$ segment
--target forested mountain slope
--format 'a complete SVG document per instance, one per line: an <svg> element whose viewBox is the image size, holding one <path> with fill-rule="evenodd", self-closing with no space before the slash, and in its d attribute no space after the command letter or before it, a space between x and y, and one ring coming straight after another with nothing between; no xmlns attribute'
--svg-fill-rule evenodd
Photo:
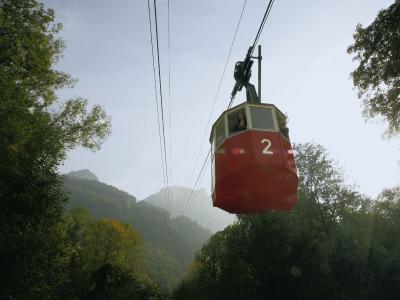
<svg viewBox="0 0 400 300"><path fill-rule="evenodd" d="M190 202L189 208L185 211L184 215L188 216L190 219L194 220L203 226L215 232L223 229L234 221L234 215L228 213L218 208L213 207L211 198L204 189L200 189L193 192ZM171 201L170 208L172 216L180 216L184 211L190 196L192 189L184 187L170 187L169 190ZM161 207L165 207L166 199L166 191L162 188L158 193L151 195L143 200L156 206Z"/></svg>
<svg viewBox="0 0 400 300"><path fill-rule="evenodd" d="M194 257L195 252L210 237L211 232L186 217L181 216L171 219L167 210L156 207L146 202L137 202L136 198L129 194L114 187L95 180L80 179L76 172L71 175L63 175L64 187L69 196L69 201L66 206L68 210L78 207L88 208L93 217L115 219L130 224L138 230L143 239L145 251L144 255L146 270L154 280L169 289L176 285L183 276Z"/></svg>

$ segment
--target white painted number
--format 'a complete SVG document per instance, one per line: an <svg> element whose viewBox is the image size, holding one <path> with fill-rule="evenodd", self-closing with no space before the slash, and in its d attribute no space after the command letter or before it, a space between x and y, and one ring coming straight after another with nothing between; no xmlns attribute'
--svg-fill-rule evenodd
<svg viewBox="0 0 400 300"><path fill-rule="evenodd" d="M262 139L261 142L262 144L267 143L266 147L263 149L262 153L266 155L271 154L273 154L272 150L271 152L270 149L272 144L270 140L268 139Z"/></svg>

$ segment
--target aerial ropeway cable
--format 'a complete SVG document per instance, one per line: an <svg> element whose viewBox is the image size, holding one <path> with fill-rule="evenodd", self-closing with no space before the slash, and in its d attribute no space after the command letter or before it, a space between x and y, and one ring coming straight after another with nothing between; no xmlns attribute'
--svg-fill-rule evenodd
<svg viewBox="0 0 400 300"><path fill-rule="evenodd" d="M267 6L266 10L264 14L255 38L251 47L250 47L248 52L244 61L244 66L247 71L245 75L247 75L250 70L252 64L251 57L254 50L254 47L258 41L270 12L271 11L274 0L270 0ZM242 18L245 7L247 3L247 0L245 0L242 9L229 52L224 68L217 91L216 95L214 99L208 121L205 129L205 133L210 122L215 104L220 90L227 66L231 53L237 34ZM196 189L205 166L207 162L210 157L211 150L210 148L203 162L202 167L196 179L195 183L189 196L184 207L182 214L185 214L186 209L189 210L191 201L194 192L192 191ZM230 108L233 102L235 97L238 90L242 90L239 84L235 85L234 90L231 95L230 101L227 108L228 109ZM202 140L198 154L196 158L194 168L197 163L198 156L202 147L203 141L205 137L205 134L203 134Z"/></svg>
<svg viewBox="0 0 400 300"><path fill-rule="evenodd" d="M246 75L249 80L251 73L251 67L253 63L251 60L251 56L253 53L255 45L258 41L270 12L271 11L274 0L270 0L268 4L255 38L252 45L249 49L245 59L243 63L243 67L245 71L243 75L243 80ZM243 6L238 23L226 62L223 73L221 77L220 83L217 90L217 94L214 100L208 122L207 123L206 130L207 130L212 114L219 92L226 69L232 49L233 45L235 41L236 37L247 1L245 0ZM199 173L193 186L189 197L185 205L184 210L182 214L184 214L187 206L190 210L190 205L187 203L191 203L191 199L193 195L193 190L196 189L198 183L204 169L203 168L210 157L211 150L210 148L203 163L203 166ZM236 83L234 89L231 94L231 98L227 108L228 109L232 106L236 93L242 89L243 85ZM198 157L196 159L195 165L196 165ZM199 151L200 152L202 144L201 145ZM202 140L204 140L204 134Z"/></svg>
<svg viewBox="0 0 400 300"><path fill-rule="evenodd" d="M210 137L212 153L212 191L213 205L231 213L242 214L260 213L272 210L289 211L297 204L298 175L292 148L289 137L289 130L287 126L287 117L273 104L265 104L261 102L261 49L260 45L258 58L252 56L273 4L273 0L269 3L252 46L248 49L245 59L235 64L234 78L236 82L231 95L231 100L226 111L222 113L213 126ZM254 85L250 83L251 69L253 62L252 58L258 59L259 71L259 95L257 95ZM244 86L246 90L246 102L231 108L235 96Z"/></svg>
<svg viewBox="0 0 400 300"><path fill-rule="evenodd" d="M153 1L154 5L154 14L155 30L156 44L157 62L158 78L159 92L157 92L157 83L155 61L154 54L153 31L152 26L151 15L150 0L148 0L148 12L150 32L150 38L152 50L153 68L153 72L155 88L155 95L157 111L158 130L160 142L160 149L162 166L163 176L164 188L166 192L166 208L170 210L169 183L168 170L167 151L165 133L164 103L163 102L162 86L161 69L160 58L159 41L158 30L157 11L156 0ZM160 97L160 103L159 105L158 98L158 93ZM160 120L160 111L161 113L161 123Z"/></svg>
<svg viewBox="0 0 400 300"><path fill-rule="evenodd" d="M172 124L171 109L172 111L171 104L171 55L170 50L171 46L170 31L171 33L170 26L170 0L168 0L167 3L167 24L168 37L167 35L168 43L168 114L169 136L169 158L171 163L172 161ZM170 200L170 204L169 204L171 207L171 195L169 192L173 193L168 187L168 191L169 195L168 197ZM170 163L169 173L172 178L172 168Z"/></svg>
<svg viewBox="0 0 400 300"><path fill-rule="evenodd" d="M234 75L235 82L228 108L217 120L213 125L210 138L211 148L207 155L205 162L211 157L212 164L212 191L213 205L231 213L239 213L243 214L258 213L270 210L281 210L286 211L292 209L297 202L298 175L287 128L287 118L275 105L261 103L261 49L259 45L259 57L252 56L272 7L274 1L270 0L253 43L248 50L244 60L236 63ZM258 59L259 67L259 96L250 81L253 58ZM231 107L237 92L241 91L244 86L246 90L246 102L232 108ZM196 179L195 187L203 173L205 163ZM187 210L190 209L192 192L188 201Z"/></svg>
<svg viewBox="0 0 400 300"><path fill-rule="evenodd" d="M244 0L239 18L230 47L228 53L223 70L213 102L211 108L207 123L205 127L199 148L196 157L195 161L190 178L190 181L192 181L194 173L200 154L210 122L212 117L216 102L218 98L222 84L225 74L229 61L237 35L242 19L247 2L247 0ZM204 167L210 155L210 149L207 154L206 158L203 163L200 171L193 186L188 198L187 199L183 210L181 215L184 215L187 208L191 208L189 204L191 200L193 195L193 191L196 189L197 185L200 181L199 180L201 175L204 171Z"/></svg>
<svg viewBox="0 0 400 300"><path fill-rule="evenodd" d="M249 80L251 76L251 69L253 62L251 59L254 51L265 25L273 5L274 0L270 0L267 7L260 25L255 38L252 45L249 49L243 62L238 62L235 67L235 78L236 82L233 90L231 94L231 99L228 105L227 110L232 106L235 96L239 90L240 92L243 87Z"/></svg>

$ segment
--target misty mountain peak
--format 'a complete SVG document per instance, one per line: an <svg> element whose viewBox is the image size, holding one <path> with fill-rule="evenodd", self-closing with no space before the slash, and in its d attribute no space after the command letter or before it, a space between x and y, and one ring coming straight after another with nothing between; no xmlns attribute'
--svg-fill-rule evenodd
<svg viewBox="0 0 400 300"><path fill-rule="evenodd" d="M96 175L91 172L91 171L87 169L82 169L84 170L72 171L66 175L73 178L82 179L86 180L99 181L99 180Z"/></svg>
<svg viewBox="0 0 400 300"><path fill-rule="evenodd" d="M157 193L152 195L142 200L156 206L168 209L173 217L177 217L183 214L186 216L214 232L221 230L230 224L234 221L234 216L213 206L211 197L204 188L193 190L191 188L179 186L168 187L168 194L166 189L162 189ZM171 200L170 201L167 207L167 199ZM190 205L188 202L190 197Z"/></svg>

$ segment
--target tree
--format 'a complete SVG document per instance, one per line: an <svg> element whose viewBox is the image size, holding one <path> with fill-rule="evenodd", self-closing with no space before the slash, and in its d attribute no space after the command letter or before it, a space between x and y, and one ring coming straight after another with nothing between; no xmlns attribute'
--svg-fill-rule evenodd
<svg viewBox="0 0 400 300"><path fill-rule="evenodd" d="M332 226L343 218L344 212L354 210L363 204L364 199L349 186L345 182L343 172L334 160L330 158L326 149L320 145L316 145L311 143L296 144L294 148L297 153L296 160L300 180L299 187L299 191L300 197L304 200L299 203L300 206L306 206L319 214L324 231L329 234Z"/></svg>
<svg viewBox="0 0 400 300"><path fill-rule="evenodd" d="M174 294L174 299L358 299L397 299L400 295L400 217L398 188L385 191L376 204L359 194L344 182L342 173L323 147L307 143L296 145L296 159L300 177L299 202L291 212L270 211L262 214L238 216L238 221L224 230L213 235L198 253L190 273Z"/></svg>
<svg viewBox="0 0 400 300"><path fill-rule="evenodd" d="M64 204L66 199L59 181L58 167L65 157L67 151L79 145L95 151L110 133L110 121L101 107L96 105L88 111L86 100L81 98L70 99L62 103L57 97L57 90L67 87L72 87L75 81L66 73L53 69L61 55L64 45L58 34L62 25L54 22L54 11L34 0L0 0L0 226L2 230L0 237L0 298L27 298L42 299L53 298L63 263L59 227Z"/></svg>
<svg viewBox="0 0 400 300"><path fill-rule="evenodd" d="M58 289L58 293L62 299L159 299L164 295L158 287L148 277L142 270L142 250L139 233L129 225L123 224L115 220L104 219L93 220L87 210L79 207L65 214L63 223L61 224L66 252L66 265L63 278Z"/></svg>
<svg viewBox="0 0 400 300"><path fill-rule="evenodd" d="M89 263L90 268L94 269L104 264L109 263L113 265L127 268L135 272L135 268L138 268L141 260L141 239L139 233L129 225L125 225L115 220L104 219L93 223L90 229L90 234L87 238L83 253L85 260Z"/></svg>
<svg viewBox="0 0 400 300"><path fill-rule="evenodd" d="M353 36L355 41L353 45L349 46L347 52L350 54L355 54L354 60L359 62L358 67L351 73L354 85L358 90L358 97L363 100L365 118L383 117L388 123L388 127L385 133L389 137L400 133L400 0L396 0L394 4L379 12L375 20L368 26L364 27L360 24L357 25L355 34Z"/></svg>

